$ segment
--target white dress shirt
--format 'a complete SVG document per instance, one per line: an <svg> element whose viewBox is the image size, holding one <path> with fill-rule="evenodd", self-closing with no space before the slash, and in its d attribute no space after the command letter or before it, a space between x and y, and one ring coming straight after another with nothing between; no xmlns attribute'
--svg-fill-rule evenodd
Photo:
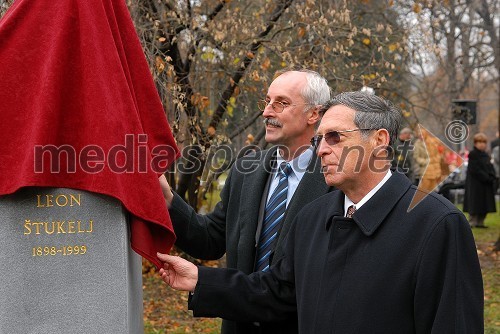
<svg viewBox="0 0 500 334"><path fill-rule="evenodd" d="M297 157L292 160L287 162L291 165L292 169L288 178L288 183L287 200L286 205L287 207L300 182L305 173L314 154L312 146L310 147ZM269 200L276 187L278 186L279 180L279 176L276 170L272 176L272 180L270 185L267 199L266 204ZM276 166L280 166L281 162L286 162L280 153L280 150L278 150L277 157Z"/></svg>

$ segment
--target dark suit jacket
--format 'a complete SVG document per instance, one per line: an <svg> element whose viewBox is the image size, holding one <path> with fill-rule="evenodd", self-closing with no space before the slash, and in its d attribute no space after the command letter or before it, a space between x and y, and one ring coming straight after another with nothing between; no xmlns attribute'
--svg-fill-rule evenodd
<svg viewBox="0 0 500 334"><path fill-rule="evenodd" d="M218 259L226 253L227 267L237 269L248 274L254 271L255 259L255 251L263 216L263 209L267 196L269 184L269 176L272 171L275 160L277 149L273 149L256 152L237 160L233 166L221 192L221 200L216 206L213 212L206 215L199 215L176 194L169 211L177 237L176 245L191 256L201 259ZM281 257L282 244L290 229L292 220L303 206L329 191L321 171L321 162L314 155L308 168L288 205L281 232L274 248L275 252L273 258ZM296 314L290 316L286 321L273 324L262 323L257 329L251 322L242 321L238 323L223 321L223 333L268 333L272 334L297 332Z"/></svg>
<svg viewBox="0 0 500 334"><path fill-rule="evenodd" d="M249 318L258 321L284 318L297 305L300 333L330 334L443 333L483 333L483 293L481 271L471 230L463 214L441 195L431 193L411 211L407 212L416 189L404 175L395 172L381 189L350 218L343 217L344 194L340 191L334 191L321 197L308 205L299 213L294 221L286 242L284 257L275 260L270 272L246 275L238 271L200 267L198 283L189 305L196 316L222 316L229 319Z"/></svg>

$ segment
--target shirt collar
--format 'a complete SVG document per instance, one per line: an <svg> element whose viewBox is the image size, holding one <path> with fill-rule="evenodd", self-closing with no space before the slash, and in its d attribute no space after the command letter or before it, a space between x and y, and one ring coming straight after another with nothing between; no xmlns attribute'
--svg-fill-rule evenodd
<svg viewBox="0 0 500 334"><path fill-rule="evenodd" d="M371 199L376 192L388 181L392 174L390 170L388 170L386 174L382 180L369 192L357 203L355 203L351 200L345 195L343 196L345 197L344 202L344 216L347 212L347 209L352 205L354 205L356 210L357 210L370 199Z"/></svg>
<svg viewBox="0 0 500 334"><path fill-rule="evenodd" d="M295 175L298 177L305 173L314 154L313 146L308 146L310 147L303 152L297 157L287 162L292 166L292 171L290 175ZM279 148L277 151L276 166L280 166L281 162L286 162L284 158L282 157ZM279 174L275 173L275 177Z"/></svg>

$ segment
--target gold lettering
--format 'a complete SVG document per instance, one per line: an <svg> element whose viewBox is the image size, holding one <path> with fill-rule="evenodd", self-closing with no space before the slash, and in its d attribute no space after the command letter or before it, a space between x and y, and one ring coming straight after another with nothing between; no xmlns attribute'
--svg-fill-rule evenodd
<svg viewBox="0 0 500 334"><path fill-rule="evenodd" d="M68 234L74 234L75 232L75 221L68 221Z"/></svg>
<svg viewBox="0 0 500 334"><path fill-rule="evenodd" d="M74 202L75 203L79 206L81 206L81 196L82 195L78 194L76 196L72 194L70 194L70 206L74 206Z"/></svg>
<svg viewBox="0 0 500 334"><path fill-rule="evenodd" d="M54 207L54 201L56 205L60 207L68 206L81 206L81 194L61 194L57 195L54 200L54 195L46 194L44 200L42 199L42 195L38 194L37 197L37 208L50 207Z"/></svg>
<svg viewBox="0 0 500 334"><path fill-rule="evenodd" d="M65 230L63 228L65 221L57 221L57 234L64 233L62 234L66 234Z"/></svg>
<svg viewBox="0 0 500 334"><path fill-rule="evenodd" d="M27 219L26 219L24 224L25 232L24 230L24 235L28 235L31 234L32 230L31 232L31 221Z"/></svg>
<svg viewBox="0 0 500 334"><path fill-rule="evenodd" d="M37 207L44 207L46 206L41 203L41 195L37 195Z"/></svg>
<svg viewBox="0 0 500 334"><path fill-rule="evenodd" d="M77 221L78 233L82 233L86 232L85 230L81 228L81 220L79 220Z"/></svg>
<svg viewBox="0 0 500 334"><path fill-rule="evenodd" d="M66 195L58 195L55 199L56 204L60 207L65 206L68 204L68 197L67 199ZM59 199L62 198L64 199L64 202L60 203Z"/></svg>
<svg viewBox="0 0 500 334"><path fill-rule="evenodd" d="M33 222L32 225L35 225L36 229L36 233L34 234L39 235L40 235L40 226L43 225L43 222Z"/></svg>
<svg viewBox="0 0 500 334"><path fill-rule="evenodd" d="M23 233L25 235L29 235L33 234L39 235L44 234L48 235L59 234L91 233L93 233L93 220L89 220L87 226L85 226L86 222L81 220L55 221L44 221L46 222L34 221L33 222L29 219L25 219L23 227L24 228Z"/></svg>
<svg viewBox="0 0 500 334"><path fill-rule="evenodd" d="M49 223L50 222L45 222L45 233L50 235L54 233L55 229L55 223L56 222L52 221L52 229L50 230L48 229Z"/></svg>

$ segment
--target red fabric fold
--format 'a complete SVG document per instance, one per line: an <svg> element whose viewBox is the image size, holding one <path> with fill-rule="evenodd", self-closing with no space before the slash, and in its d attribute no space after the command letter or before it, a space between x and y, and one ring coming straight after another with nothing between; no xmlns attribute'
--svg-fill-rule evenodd
<svg viewBox="0 0 500 334"><path fill-rule="evenodd" d="M10 194L24 186L62 187L80 189L112 196L120 200L131 215L131 247L159 267L161 263L156 259L156 251L168 252L176 239L157 178L179 155L150 72L128 10L123 0L17 0L0 21L0 157L0 195ZM54 149L65 151L56 155ZM58 156L56 165L51 157Z"/></svg>

